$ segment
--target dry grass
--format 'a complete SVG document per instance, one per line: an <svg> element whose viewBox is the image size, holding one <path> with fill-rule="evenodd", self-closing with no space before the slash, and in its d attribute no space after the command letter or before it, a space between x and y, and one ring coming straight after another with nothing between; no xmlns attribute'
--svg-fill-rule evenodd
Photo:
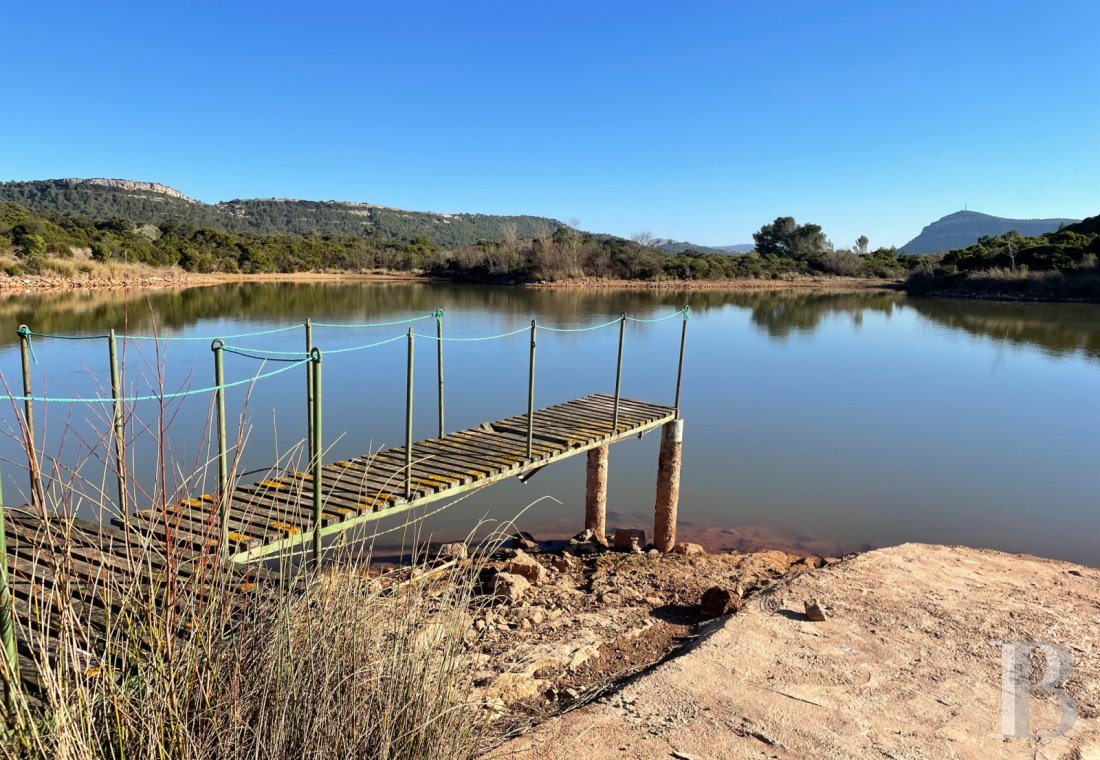
<svg viewBox="0 0 1100 760"><path fill-rule="evenodd" d="M74 588L70 596L33 599L18 621L17 636L33 654L41 691L17 694L2 750L3 757L78 760L97 758L473 758L482 742L484 713L466 701L471 611L477 605L470 576L477 568L456 566L424 583L368 574L363 565L303 575L288 584L260 584L243 595L240 577L212 562L179 559L163 571L150 574L149 555L139 550L130 558L133 583L105 573L95 588ZM80 552L59 544L54 567L40 572L61 572Z"/></svg>

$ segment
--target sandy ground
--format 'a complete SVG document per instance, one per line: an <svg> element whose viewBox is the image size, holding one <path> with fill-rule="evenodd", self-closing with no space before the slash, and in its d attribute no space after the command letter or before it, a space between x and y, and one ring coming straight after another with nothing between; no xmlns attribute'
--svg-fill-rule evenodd
<svg viewBox="0 0 1100 760"><path fill-rule="evenodd" d="M709 632L686 652L617 687L591 703L555 717L489 753L492 758L746 758L1100 758L1100 570L1030 557L964 548L911 544L869 552L819 569L784 576L748 598L742 611L709 624ZM1071 653L1075 664L1066 688L1076 702L1077 722L1064 736L1044 739L1002 737L1002 648L998 642L1023 640L1058 643ZM1061 704L1055 697L1036 692L1031 701L1031 731L1050 732L1058 723ZM811 623L804 614L804 601L816 600L826 607L827 621ZM1043 674L1042 658L1033 656L1033 682Z"/></svg>

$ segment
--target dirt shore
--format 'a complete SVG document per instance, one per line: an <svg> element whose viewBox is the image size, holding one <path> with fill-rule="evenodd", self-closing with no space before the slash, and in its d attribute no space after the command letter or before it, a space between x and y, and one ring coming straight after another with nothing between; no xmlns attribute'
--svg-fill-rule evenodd
<svg viewBox="0 0 1100 760"><path fill-rule="evenodd" d="M421 274L404 272L313 272L256 274L196 273L174 268L159 268L140 265L115 264L98 267L89 272L79 272L70 277L55 274L7 276L0 275L0 294L10 294L75 290L149 289L195 287L237 282L433 282L431 278ZM824 277L802 277L788 280L764 280L748 279L696 281L690 280L637 281L588 278L561 281L528 283L522 286L537 289L608 289L653 290L762 291L788 290L843 291L897 290L898 283L888 280Z"/></svg>
<svg viewBox="0 0 1100 760"><path fill-rule="evenodd" d="M638 571L616 566L617 583L655 601L645 582L669 573L656 568L685 564L693 584L668 603L682 615L689 615L701 585L744 583L744 575L758 578L745 590L744 608L689 635L699 638L687 651L635 678L619 680L588 705L578 690L564 692L574 707L490 752L491 758L668 758L693 759L758 757L781 758L1100 758L1100 571L1066 563L968 548L909 544L867 553L817 567L813 560L782 571L783 559L754 555L637 556ZM1062 736L1043 738L1002 737L1002 641L1050 642L1071 654L1074 668L1065 688L1075 701L1076 723ZM1030 698L1031 731L1049 733L1058 725L1062 703L1051 694L1035 690ZM671 620L667 607L650 606L648 631ZM812 599L825 607L826 621L810 622L803 605ZM1043 675L1043 657L1034 651L1032 683ZM592 627L582 621L577 635L591 633ZM556 684L543 700L564 693ZM596 574L587 594L599 594ZM632 647L611 645L609 656Z"/></svg>
<svg viewBox="0 0 1100 760"><path fill-rule="evenodd" d="M406 273L336 273L314 272L253 274L197 273L176 269L118 265L101 271L65 277L57 275L38 275L0 276L0 294L9 295L24 293L97 290L164 289L207 286L239 282L292 282L315 283L342 282L430 282L425 276Z"/></svg>
<svg viewBox="0 0 1100 760"><path fill-rule="evenodd" d="M665 280L647 281L588 278L530 283L524 286L536 289L595 289L735 291L759 291L796 290L848 292L857 291L900 290L901 280L868 279L824 276L818 277L806 276L789 279L732 279L710 280Z"/></svg>

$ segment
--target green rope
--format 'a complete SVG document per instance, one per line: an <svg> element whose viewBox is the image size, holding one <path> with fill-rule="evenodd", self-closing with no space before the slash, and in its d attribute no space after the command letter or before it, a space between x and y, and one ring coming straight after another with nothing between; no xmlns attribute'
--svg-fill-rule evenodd
<svg viewBox="0 0 1100 760"><path fill-rule="evenodd" d="M641 323L654 323L663 321L674 318L681 315L686 322L689 318L689 307L685 306L684 308L666 316L655 318L639 318L627 316L626 319L629 321Z"/></svg>
<svg viewBox="0 0 1100 760"><path fill-rule="evenodd" d="M294 352L247 348L223 345L222 348L225 352L249 358L266 361L276 361L280 362L291 361L306 361L310 359L309 355L301 351L294 351Z"/></svg>
<svg viewBox="0 0 1100 760"><path fill-rule="evenodd" d="M621 321L621 317L607 322L586 327L574 328L567 328L538 325L538 329L554 332L569 333L575 333L591 331L600 329L617 324Z"/></svg>
<svg viewBox="0 0 1100 760"><path fill-rule="evenodd" d="M531 327L525 327L509 332L490 336L470 337L445 337L441 339L446 342L477 342L488 341L508 337L529 331ZM434 335L424 334L413 332L415 337L431 340L439 340L438 336ZM332 351L327 352L332 354Z"/></svg>
<svg viewBox="0 0 1100 760"><path fill-rule="evenodd" d="M33 333L27 326L22 326L17 329L17 334L23 337L26 337L29 352L34 364L38 365L38 360L34 349L32 337Z"/></svg>
<svg viewBox="0 0 1100 760"><path fill-rule="evenodd" d="M400 340L406 339L406 334L401 334L387 339L372 343L363 345L336 349L329 349L324 351L324 355L326 356L363 350L388 344Z"/></svg>
<svg viewBox="0 0 1100 760"><path fill-rule="evenodd" d="M429 314L404 319L385 322L363 323L334 323L312 322L313 327L338 328L367 328L391 326L406 324L426 319L442 317L442 310L437 310Z"/></svg>
<svg viewBox="0 0 1100 760"><path fill-rule="evenodd" d="M214 391L227 389L253 383L273 377L305 364L310 360L304 359L272 371L236 381L202 388L163 394L151 394L127 397L121 397L119 401L126 404L157 400L170 400L209 393ZM31 401L45 403L76 403L91 404L114 403L114 398L96 398L92 399L76 397L64 398L60 397L30 396L21 396L5 394L0 397L15 402Z"/></svg>

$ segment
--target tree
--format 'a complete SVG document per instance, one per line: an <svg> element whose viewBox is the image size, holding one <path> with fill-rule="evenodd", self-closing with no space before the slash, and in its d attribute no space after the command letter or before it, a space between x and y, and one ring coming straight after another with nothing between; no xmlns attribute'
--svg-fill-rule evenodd
<svg viewBox="0 0 1100 760"><path fill-rule="evenodd" d="M641 246L647 248L652 246L655 240L655 239L649 230L644 231L638 231L631 235L631 240Z"/></svg>
<svg viewBox="0 0 1100 760"><path fill-rule="evenodd" d="M773 223L762 226L758 232L753 234L756 249L761 255L771 254L786 258L805 259L823 254L830 249L829 243L820 226L813 224L798 225L793 217L779 217Z"/></svg>
<svg viewBox="0 0 1100 760"><path fill-rule="evenodd" d="M868 252L869 244L868 236L862 235L855 241L855 252L860 255L864 255Z"/></svg>

